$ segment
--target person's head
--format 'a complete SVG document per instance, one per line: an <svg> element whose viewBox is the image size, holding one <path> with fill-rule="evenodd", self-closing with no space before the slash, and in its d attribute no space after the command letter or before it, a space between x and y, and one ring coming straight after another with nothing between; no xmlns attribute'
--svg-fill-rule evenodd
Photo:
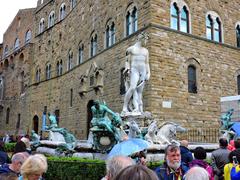
<svg viewBox="0 0 240 180"><path fill-rule="evenodd" d="M228 142L226 138L220 138L219 141L219 146L225 148L228 146Z"/></svg>
<svg viewBox="0 0 240 180"><path fill-rule="evenodd" d="M149 38L149 35L147 33L144 32L140 33L137 37L137 41L141 42L142 44L146 45L147 42Z"/></svg>
<svg viewBox="0 0 240 180"><path fill-rule="evenodd" d="M19 173L20 171L20 169L22 165L26 159L26 156L22 153L17 153L13 155L11 159L12 163L10 165L10 170L11 168L14 172Z"/></svg>
<svg viewBox="0 0 240 180"><path fill-rule="evenodd" d="M188 141L186 140L182 140L180 143L181 146L188 147Z"/></svg>
<svg viewBox="0 0 240 180"><path fill-rule="evenodd" d="M21 141L25 143L27 149L28 147L30 150L30 140L28 138L24 137L23 138L22 136Z"/></svg>
<svg viewBox="0 0 240 180"><path fill-rule="evenodd" d="M0 176L0 180L18 180L18 176L16 174L12 173L1 173Z"/></svg>
<svg viewBox="0 0 240 180"><path fill-rule="evenodd" d="M96 99L93 103L94 107L95 106L98 110L100 106L100 102L97 100Z"/></svg>
<svg viewBox="0 0 240 180"><path fill-rule="evenodd" d="M236 137L238 138L234 141L234 146L236 149L240 148L240 137Z"/></svg>
<svg viewBox="0 0 240 180"><path fill-rule="evenodd" d="M34 154L36 155L29 156L29 157L23 164L21 168L21 173L23 176L23 177L28 179L29 180L37 180L41 177L43 173L47 171L47 162L46 157L40 154Z"/></svg>
<svg viewBox="0 0 240 180"><path fill-rule="evenodd" d="M179 168L181 164L181 157L180 150L179 146L175 145L168 145L165 150L165 159L167 164L170 168L175 169L175 170Z"/></svg>
<svg viewBox="0 0 240 180"><path fill-rule="evenodd" d="M134 165L135 163L131 158L123 156L116 156L108 160L106 164L107 174L107 178L110 180L111 180L123 169L128 166Z"/></svg>
<svg viewBox="0 0 240 180"><path fill-rule="evenodd" d="M158 180L158 178L155 172L154 172L150 169L145 166L141 165L131 165L133 166L129 166L121 170L119 174L113 179L116 180Z"/></svg>
<svg viewBox="0 0 240 180"><path fill-rule="evenodd" d="M240 150L235 150L231 152L230 153L228 157L229 158L229 162L233 163L233 156L236 156L238 162L240 163Z"/></svg>
<svg viewBox="0 0 240 180"><path fill-rule="evenodd" d="M206 159L207 155L206 150L202 147L196 147L194 151L194 155L195 159L203 160Z"/></svg>
<svg viewBox="0 0 240 180"><path fill-rule="evenodd" d="M209 180L209 176L207 171L204 168L196 166L191 168L190 169L184 176L185 180Z"/></svg>
<svg viewBox="0 0 240 180"><path fill-rule="evenodd" d="M4 151L4 142L2 141L0 141L0 151Z"/></svg>
<svg viewBox="0 0 240 180"><path fill-rule="evenodd" d="M18 141L15 146L14 150L14 154L21 152L25 152L26 150L26 144L22 141Z"/></svg>

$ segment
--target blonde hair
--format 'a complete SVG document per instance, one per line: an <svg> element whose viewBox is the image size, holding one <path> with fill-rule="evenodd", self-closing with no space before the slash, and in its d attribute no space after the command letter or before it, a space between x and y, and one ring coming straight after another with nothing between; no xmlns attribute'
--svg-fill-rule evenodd
<svg viewBox="0 0 240 180"><path fill-rule="evenodd" d="M47 171L47 160L45 156L41 154L34 154L36 155L32 155L28 157L26 161L25 161L21 167L21 169L20 171L24 178L25 177L26 177L31 174L38 173L43 173Z"/></svg>

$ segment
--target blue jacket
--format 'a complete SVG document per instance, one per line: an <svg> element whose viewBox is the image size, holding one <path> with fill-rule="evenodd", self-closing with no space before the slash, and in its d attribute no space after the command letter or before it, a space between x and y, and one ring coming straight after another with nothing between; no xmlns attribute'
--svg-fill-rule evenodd
<svg viewBox="0 0 240 180"><path fill-rule="evenodd" d="M182 146L180 146L181 156L181 162L183 162L188 166L191 161L192 163L193 157L191 151L186 147Z"/></svg>
<svg viewBox="0 0 240 180"><path fill-rule="evenodd" d="M2 151L0 151L0 163L1 165L5 163L10 163L10 160L6 152Z"/></svg>
<svg viewBox="0 0 240 180"><path fill-rule="evenodd" d="M169 168L165 162L164 162L161 166L155 169L155 173L156 173L159 179L160 180L175 180L175 176L173 172L171 172L170 168ZM190 169L186 166L187 165L181 164L180 169L181 167L181 179L183 179L183 175Z"/></svg>
<svg viewBox="0 0 240 180"><path fill-rule="evenodd" d="M6 164L3 164L0 168L0 174L3 173L13 173L18 175L18 174L10 169L8 164L4 163Z"/></svg>

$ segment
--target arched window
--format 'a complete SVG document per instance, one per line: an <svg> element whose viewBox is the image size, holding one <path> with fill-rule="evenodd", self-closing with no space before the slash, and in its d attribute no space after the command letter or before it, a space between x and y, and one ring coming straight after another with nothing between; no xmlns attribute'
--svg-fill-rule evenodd
<svg viewBox="0 0 240 180"><path fill-rule="evenodd" d="M16 38L15 41L14 46L14 50L15 50L19 49L20 45L20 42L18 38Z"/></svg>
<svg viewBox="0 0 240 180"><path fill-rule="evenodd" d="M62 74L62 60L61 60L57 62L56 70L57 74L57 76L63 75Z"/></svg>
<svg viewBox="0 0 240 180"><path fill-rule="evenodd" d="M40 77L41 71L38 67L36 70L35 79L36 82L40 82Z"/></svg>
<svg viewBox="0 0 240 180"><path fill-rule="evenodd" d="M47 64L46 67L46 80L50 79L51 77L51 64Z"/></svg>
<svg viewBox="0 0 240 180"><path fill-rule="evenodd" d="M176 3L173 3L171 7L171 28L177 30L179 30L180 20L179 12L179 8L178 8Z"/></svg>
<svg viewBox="0 0 240 180"><path fill-rule="evenodd" d="M8 54L8 45L6 45L4 49L4 56L5 58Z"/></svg>
<svg viewBox="0 0 240 180"><path fill-rule="evenodd" d="M180 31L184 32L189 33L189 13L185 5L181 11L180 27Z"/></svg>
<svg viewBox="0 0 240 180"><path fill-rule="evenodd" d="M70 0L70 8L72 9L76 6L77 2L76 0Z"/></svg>
<svg viewBox="0 0 240 180"><path fill-rule="evenodd" d="M97 36L96 33L93 37L92 35L91 42L91 44L90 47L91 45L90 50L90 57L92 57L96 55L97 51Z"/></svg>
<svg viewBox="0 0 240 180"><path fill-rule="evenodd" d="M65 3L63 3L60 8L59 13L59 21L63 20L65 18L66 14L66 7Z"/></svg>
<svg viewBox="0 0 240 180"><path fill-rule="evenodd" d="M6 115L6 124L9 124L10 110L10 108L7 108Z"/></svg>
<svg viewBox="0 0 240 180"><path fill-rule="evenodd" d="M127 36L130 35L138 30L138 18L137 9L135 6L131 8L127 11L126 16L126 34Z"/></svg>
<svg viewBox="0 0 240 180"><path fill-rule="evenodd" d="M116 29L115 31L115 25L113 21L110 26L109 23L106 28L106 46L107 48L114 44L115 42L115 35L116 31L115 33Z"/></svg>
<svg viewBox="0 0 240 180"><path fill-rule="evenodd" d="M134 7L132 13L131 17L132 15L132 20L133 32L136 32L138 28L138 22L137 11L136 7Z"/></svg>
<svg viewBox="0 0 240 180"><path fill-rule="evenodd" d="M170 8L171 18L171 22L170 20L171 28L173 29L187 33L191 32L190 31L190 24L189 11L186 4L184 2L180 3L175 2L171 4L171 10Z"/></svg>
<svg viewBox="0 0 240 180"><path fill-rule="evenodd" d="M238 75L237 78L237 90L239 96L240 94L240 75Z"/></svg>
<svg viewBox="0 0 240 180"><path fill-rule="evenodd" d="M58 60L56 67L57 76L61 75L60 74L60 69L59 71L60 65L59 61Z"/></svg>
<svg viewBox="0 0 240 180"><path fill-rule="evenodd" d="M206 19L206 29L207 39L213 40L213 21L210 15L208 15Z"/></svg>
<svg viewBox="0 0 240 180"><path fill-rule="evenodd" d="M55 19L55 15L54 11L51 11L50 15L49 13L48 22L48 28L52 27L54 24Z"/></svg>
<svg viewBox="0 0 240 180"><path fill-rule="evenodd" d="M115 44L116 38L116 34L115 23L113 22L110 29L111 35L111 45Z"/></svg>
<svg viewBox="0 0 240 180"><path fill-rule="evenodd" d="M32 31L28 30L25 35L25 44L29 43L31 39L31 32Z"/></svg>
<svg viewBox="0 0 240 180"><path fill-rule="evenodd" d="M39 34L43 32L45 27L45 21L43 17L40 21L39 26Z"/></svg>
<svg viewBox="0 0 240 180"><path fill-rule="evenodd" d="M62 75L63 73L63 64L62 60L60 60L59 67L59 75Z"/></svg>
<svg viewBox="0 0 240 180"><path fill-rule="evenodd" d="M72 65L73 62L73 52L70 50L68 53L68 64L67 69L69 70L73 69L72 68L73 63Z"/></svg>
<svg viewBox="0 0 240 180"><path fill-rule="evenodd" d="M130 12L127 12L126 19L126 30L127 36L131 34L132 30L131 21L131 17Z"/></svg>
<svg viewBox="0 0 240 180"><path fill-rule="evenodd" d="M214 23L214 40L218 42L221 42L221 23L219 19L220 18L216 18L216 19Z"/></svg>
<svg viewBox="0 0 240 180"><path fill-rule="evenodd" d="M220 18L216 15L218 14L212 12L212 14L208 14L206 17L206 35L207 39L216 41L217 42L222 42L222 26Z"/></svg>
<svg viewBox="0 0 240 180"><path fill-rule="evenodd" d="M110 36L111 38L110 33L110 29L108 25L107 24L106 33L106 46L107 48L110 47L111 41Z"/></svg>
<svg viewBox="0 0 240 180"><path fill-rule="evenodd" d="M188 68L188 92L191 93L197 93L197 86L196 67L192 65L189 65Z"/></svg>
<svg viewBox="0 0 240 180"><path fill-rule="evenodd" d="M78 52L78 64L82 64L83 62L83 56L84 46L82 43L79 47Z"/></svg>
<svg viewBox="0 0 240 180"><path fill-rule="evenodd" d="M240 47L240 25L237 25L236 30L237 46L238 47Z"/></svg>

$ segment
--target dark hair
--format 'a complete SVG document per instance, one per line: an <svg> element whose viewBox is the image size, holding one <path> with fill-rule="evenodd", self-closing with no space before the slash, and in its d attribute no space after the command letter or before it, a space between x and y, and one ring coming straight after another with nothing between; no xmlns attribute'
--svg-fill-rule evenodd
<svg viewBox="0 0 240 180"><path fill-rule="evenodd" d="M0 141L0 151L4 151L5 153L4 146L4 142L2 141Z"/></svg>
<svg viewBox="0 0 240 180"><path fill-rule="evenodd" d="M238 138L234 141L234 145L236 149L240 148L240 137L236 137Z"/></svg>
<svg viewBox="0 0 240 180"><path fill-rule="evenodd" d="M141 165L131 165L133 166L129 166L120 171L120 173L113 179L116 180L158 180L158 178L156 174L150 169L145 166Z"/></svg>
<svg viewBox="0 0 240 180"><path fill-rule="evenodd" d="M240 163L240 150L236 150L238 149L235 150L231 152L230 153L228 157L230 162L233 163L233 156L236 156L238 162Z"/></svg>
<svg viewBox="0 0 240 180"><path fill-rule="evenodd" d="M20 141L18 142L17 142L15 146L14 153L12 154L15 154L21 152L26 152L27 151L26 146L26 144L24 142Z"/></svg>
<svg viewBox="0 0 240 180"><path fill-rule="evenodd" d="M194 151L194 155L195 159L203 160L206 159L207 155L206 150L202 147L196 147Z"/></svg>
<svg viewBox="0 0 240 180"><path fill-rule="evenodd" d="M228 142L226 138L220 138L219 141L219 145L222 147L227 147L228 146Z"/></svg>

